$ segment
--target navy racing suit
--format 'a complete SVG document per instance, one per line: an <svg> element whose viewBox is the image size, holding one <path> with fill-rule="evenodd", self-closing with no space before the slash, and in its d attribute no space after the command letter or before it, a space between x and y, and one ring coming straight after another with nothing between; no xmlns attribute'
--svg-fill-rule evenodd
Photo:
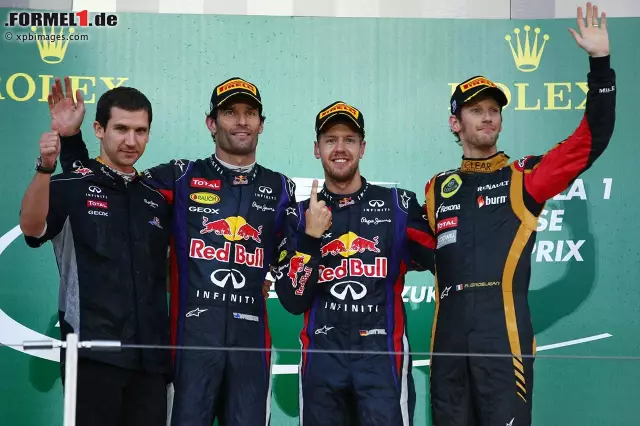
<svg viewBox="0 0 640 426"><path fill-rule="evenodd" d="M287 237L279 257L279 265L274 273L276 291L283 306L293 314L304 314L304 326L300 334L302 349L300 372L300 418L304 426L354 424L396 426L413 424L415 395L404 305L401 297L406 272L410 270L433 270L435 240L429 236L429 225L413 193L400 189L391 189L369 184L362 178L362 188L352 195L335 195L324 189L318 194L318 200L324 200L332 212L332 225L320 239L305 234L305 213L310 200L301 202L287 213ZM323 351L356 351L361 353L331 353ZM306 352L315 349L323 352ZM349 424L348 419L358 421Z"/></svg>
<svg viewBox="0 0 640 426"><path fill-rule="evenodd" d="M269 423L271 392L271 339L262 287L270 265L274 262L286 210L295 200L295 183L285 176L256 164L249 173L234 172L222 166L213 156L195 161L177 160L148 169L141 174L145 182L160 191L173 205L171 248L171 336L173 345L221 348L263 348L267 351L182 349L174 352L174 382L175 392L172 413L172 426L211 426L215 418L225 426L264 425ZM62 141L63 168L76 160L87 161L88 155L80 135Z"/></svg>

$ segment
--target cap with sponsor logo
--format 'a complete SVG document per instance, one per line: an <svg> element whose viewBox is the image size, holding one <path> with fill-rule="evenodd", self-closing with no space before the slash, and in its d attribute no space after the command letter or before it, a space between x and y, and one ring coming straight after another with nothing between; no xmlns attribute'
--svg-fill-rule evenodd
<svg viewBox="0 0 640 426"><path fill-rule="evenodd" d="M246 96L258 102L260 113L263 107L259 90L255 85L239 77L233 77L221 83L214 88L211 98L210 107L212 111L219 107L228 100L233 97Z"/></svg>
<svg viewBox="0 0 640 426"><path fill-rule="evenodd" d="M483 76L475 76L459 84L454 91L450 101L451 111L452 114L458 114L463 104L469 101L481 93L491 96L497 101L500 107L504 107L508 102L507 98L503 91L493 82Z"/></svg>
<svg viewBox="0 0 640 426"><path fill-rule="evenodd" d="M364 127L364 121L363 114L356 108L342 101L337 101L323 109L317 114L316 118L315 127L316 133L320 133L323 127L330 121L337 118L345 117L353 122L363 137L365 132Z"/></svg>

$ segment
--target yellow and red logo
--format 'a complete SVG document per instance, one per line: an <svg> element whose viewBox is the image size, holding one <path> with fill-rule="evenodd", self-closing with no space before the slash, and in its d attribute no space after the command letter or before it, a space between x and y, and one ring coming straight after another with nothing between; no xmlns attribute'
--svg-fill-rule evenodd
<svg viewBox="0 0 640 426"><path fill-rule="evenodd" d="M217 95L220 95L231 90L241 88L249 91L255 95L257 95L257 91L256 87L252 84L245 81L241 79L234 79L217 88Z"/></svg>
<svg viewBox="0 0 640 426"><path fill-rule="evenodd" d="M356 119L359 117L359 111L355 108L345 103L339 103L321 112L319 116L319 120L330 114L338 111L343 112L347 112Z"/></svg>
<svg viewBox="0 0 640 426"><path fill-rule="evenodd" d="M190 194L190 199L195 202L201 204L215 204L219 202L220 198L218 195L206 192L198 192Z"/></svg>
<svg viewBox="0 0 640 426"><path fill-rule="evenodd" d="M461 86L461 92L466 92L466 91L478 86L485 86L492 87L496 88L498 86L496 84L489 80L483 77L478 77L476 78L471 80L467 82Z"/></svg>
<svg viewBox="0 0 640 426"><path fill-rule="evenodd" d="M321 253L322 257L329 255L340 255L344 257L348 257L358 253L362 253L365 251L380 253L380 249L377 247L378 241L378 236L376 236L371 240L359 236L352 232L341 235L339 238L329 241L321 247Z"/></svg>
<svg viewBox="0 0 640 426"><path fill-rule="evenodd" d="M310 260L311 256L307 254L296 251L294 256L292 256L289 262L289 267L286 275L291 279L292 285L296 290L295 295L303 295L306 283L312 272L311 268L305 266ZM298 281L298 273L303 273L303 274Z"/></svg>
<svg viewBox="0 0 640 426"><path fill-rule="evenodd" d="M200 234L214 233L217 235L223 235L227 240L232 241L247 240L251 239L260 244L261 240L260 237L262 229L262 224L257 229L247 223L247 222L242 216L227 217L227 218L210 221L208 217L204 216L202 224L203 228L200 232Z"/></svg>

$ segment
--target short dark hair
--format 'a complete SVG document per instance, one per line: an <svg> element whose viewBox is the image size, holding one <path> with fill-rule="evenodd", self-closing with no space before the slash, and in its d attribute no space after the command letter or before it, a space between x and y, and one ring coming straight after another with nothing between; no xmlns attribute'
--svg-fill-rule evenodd
<svg viewBox="0 0 640 426"><path fill-rule="evenodd" d="M150 127L152 120L152 107L150 102L146 96L138 90L131 87L122 86L111 89L103 94L98 101L97 106L95 120L105 129L111 116L111 108L116 107L131 112L135 111L146 110Z"/></svg>

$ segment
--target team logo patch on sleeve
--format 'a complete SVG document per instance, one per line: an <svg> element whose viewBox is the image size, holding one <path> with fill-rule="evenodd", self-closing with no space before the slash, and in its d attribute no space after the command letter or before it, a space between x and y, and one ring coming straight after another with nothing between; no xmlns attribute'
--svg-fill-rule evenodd
<svg viewBox="0 0 640 426"><path fill-rule="evenodd" d="M531 156L525 156L514 162L514 166L518 171L523 172L525 168L527 162L530 157L531 159Z"/></svg>
<svg viewBox="0 0 640 426"><path fill-rule="evenodd" d="M461 179L458 174L453 174L444 180L441 186L441 196L445 198L449 198L456 194L460 187L462 183Z"/></svg>

